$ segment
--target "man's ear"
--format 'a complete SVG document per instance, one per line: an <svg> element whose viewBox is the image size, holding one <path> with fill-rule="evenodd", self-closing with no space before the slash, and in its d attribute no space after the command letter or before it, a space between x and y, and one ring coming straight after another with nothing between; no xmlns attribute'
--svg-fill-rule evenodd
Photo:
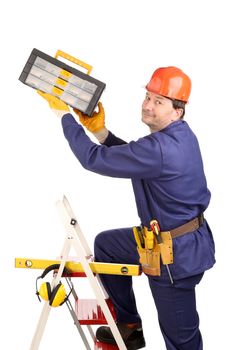
<svg viewBox="0 0 252 350"><path fill-rule="evenodd" d="M176 114L179 120L182 116L183 114L183 109L181 108L177 108L176 110L175 108Z"/></svg>

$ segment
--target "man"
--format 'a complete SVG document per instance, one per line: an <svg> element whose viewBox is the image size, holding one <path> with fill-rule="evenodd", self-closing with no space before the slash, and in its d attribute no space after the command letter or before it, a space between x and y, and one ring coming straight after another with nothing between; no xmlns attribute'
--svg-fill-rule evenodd
<svg viewBox="0 0 252 350"><path fill-rule="evenodd" d="M214 241L209 227L202 214L210 202L210 193L207 187L200 150L196 137L184 120L185 106L188 101L191 89L191 79L182 71L175 67L166 67L155 70L146 88L147 92L142 107L142 120L149 128L151 133L135 142L127 143L113 135L105 126L103 106L99 103L99 111L91 118L76 110L83 126L96 136L101 145L94 144L86 134L82 126L78 124L70 113L68 106L56 98L47 94L40 93L48 102L57 115L61 117L64 134L74 154L86 169L107 176L131 179L140 220L142 228L134 235L131 227L101 232L95 239L95 261L139 264L139 255L143 270L148 277L151 290L157 310L161 331L168 350L199 350L203 349L195 298L195 286L201 281L204 271L214 266ZM140 317L138 313L134 296L131 277L122 276L102 275L102 281L116 309L118 327L129 350L139 349L145 346ZM99 341L114 343L114 339L108 327L99 327L96 335ZM158 245L157 239L150 228L150 223L153 219L157 220L157 229L164 244ZM169 255L169 265L165 266L165 256Z"/></svg>

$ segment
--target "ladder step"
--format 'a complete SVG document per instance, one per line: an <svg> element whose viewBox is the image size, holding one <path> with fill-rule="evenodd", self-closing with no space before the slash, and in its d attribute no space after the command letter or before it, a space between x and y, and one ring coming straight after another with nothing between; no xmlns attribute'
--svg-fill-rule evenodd
<svg viewBox="0 0 252 350"><path fill-rule="evenodd" d="M95 345L94 350L119 350L118 346L106 343L100 343L102 342L95 341Z"/></svg>
<svg viewBox="0 0 252 350"><path fill-rule="evenodd" d="M80 325L96 325L107 324L106 318L105 317L101 309L101 308L96 299L77 299L75 305L75 312L79 321ZM106 301L107 303L111 313L114 319L116 319L116 315L114 307L111 300L107 299Z"/></svg>

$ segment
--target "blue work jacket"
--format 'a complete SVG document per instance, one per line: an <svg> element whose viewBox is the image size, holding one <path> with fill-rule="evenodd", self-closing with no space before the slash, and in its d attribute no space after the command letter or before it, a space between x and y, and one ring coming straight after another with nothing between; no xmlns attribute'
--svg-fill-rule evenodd
<svg viewBox="0 0 252 350"><path fill-rule="evenodd" d="M93 172L106 176L131 179L133 187L139 217L142 225L149 227L150 220L157 219L163 232L177 227L189 221L203 213L208 206L210 199L210 192L207 187L199 145L196 137L186 122L182 120L176 121L160 131L152 133L135 141L127 143L117 137L110 132L103 145L98 145L90 140L82 126L78 124L71 114L66 114L62 119L62 123L64 134L73 152L84 168ZM174 278L182 278L203 272L213 266L215 261L214 254L214 243L211 231L206 221L203 225L195 232L178 237L173 240L174 256L174 262L171 266Z"/></svg>

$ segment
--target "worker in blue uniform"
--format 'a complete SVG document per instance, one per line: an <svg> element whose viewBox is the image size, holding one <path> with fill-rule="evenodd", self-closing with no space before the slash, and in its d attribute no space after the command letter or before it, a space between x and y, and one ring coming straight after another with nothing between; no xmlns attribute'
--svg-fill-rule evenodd
<svg viewBox="0 0 252 350"><path fill-rule="evenodd" d="M106 176L131 179L141 226L137 229L139 234L133 234L132 228L122 228L102 232L95 238L95 260L103 262L137 264L141 262L143 271L148 276L150 288L156 305L160 327L167 350L203 350L202 337L199 328L199 318L196 307L195 287L200 282L205 271L215 264L213 235L203 214L209 204L210 192L207 187L199 145L195 135L184 118L186 104L189 98L191 89L191 80L183 71L175 67L166 67L156 69L146 87L146 94L142 107L142 121L150 128L150 134L137 140L127 143L116 136L106 128L103 105L99 102L99 109L91 118L76 110L81 124L76 121L67 105L56 97L40 92L53 110L62 120L64 134L73 152L85 169ZM115 307L117 315L117 324L128 349L133 350L145 347L141 318L138 313L132 285L132 278L127 276L101 275L102 281ZM98 340L109 343L115 343L114 339L109 327L103 326L97 329L96 336ZM93 132L100 144L93 143L84 130ZM150 223L153 219L157 220L159 232L153 233ZM163 264L165 252L169 252L171 258L168 264ZM161 238L161 245L157 243L158 233Z"/></svg>

